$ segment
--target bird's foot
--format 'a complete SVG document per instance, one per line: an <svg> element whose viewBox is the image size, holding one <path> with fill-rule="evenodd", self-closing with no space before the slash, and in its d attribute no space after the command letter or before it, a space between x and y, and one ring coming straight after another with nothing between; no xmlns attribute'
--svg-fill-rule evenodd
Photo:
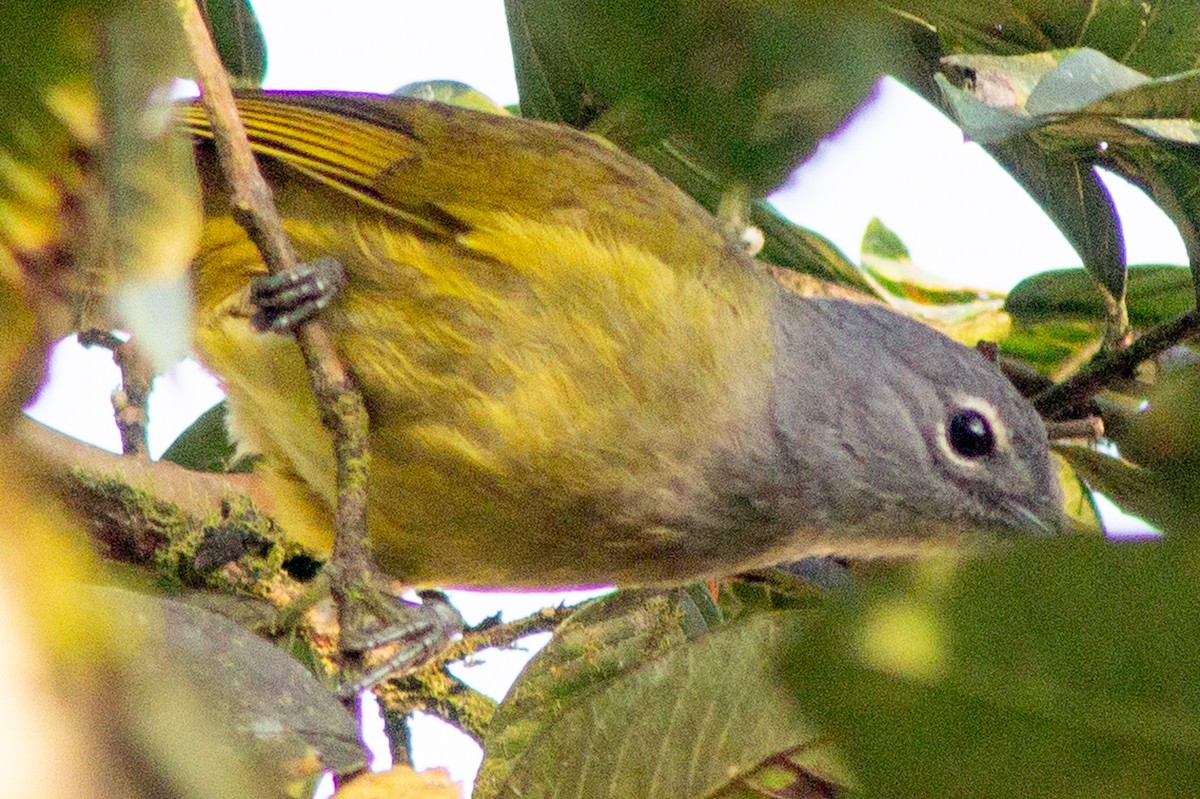
<svg viewBox="0 0 1200 799"><path fill-rule="evenodd" d="M461 633L464 625L462 617L441 592L420 591L421 603L404 600L380 588L370 571L339 572L336 568L330 576L331 588L337 605L339 624L339 643L343 664L343 676L336 691L343 700L350 699L394 673L411 671L438 653L451 637Z"/></svg>
<svg viewBox="0 0 1200 799"><path fill-rule="evenodd" d="M292 332L299 326L313 318L333 301L347 282L346 271L335 258L323 257L278 274L263 276L253 279L250 289L250 299L255 310L251 321L257 330L281 333Z"/></svg>

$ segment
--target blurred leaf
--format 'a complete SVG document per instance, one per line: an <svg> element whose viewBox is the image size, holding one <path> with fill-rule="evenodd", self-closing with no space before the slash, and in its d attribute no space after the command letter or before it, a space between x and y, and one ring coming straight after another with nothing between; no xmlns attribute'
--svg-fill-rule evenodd
<svg viewBox="0 0 1200 799"><path fill-rule="evenodd" d="M399 765L385 772L363 774L350 781L335 793L335 799L431 799L458 799L462 794L460 785L451 780L444 769L429 769L417 772L408 766Z"/></svg>
<svg viewBox="0 0 1200 799"><path fill-rule="evenodd" d="M175 132L168 88L185 67L178 27L167 6L154 0L114 4L66 2L33 5L22 0L5 14L9 22L0 38L0 92L8 112L0 125L0 243L11 256L5 259L46 289L39 313L57 335L90 326L108 329L118 324L110 312L114 297L122 309L121 326L131 330L158 367L164 367L187 351L188 337L186 270L200 227L199 207L190 148ZM61 310L48 299L70 304Z"/></svg>
<svg viewBox="0 0 1200 799"><path fill-rule="evenodd" d="M1190 364L1180 368L1168 370L1159 375L1149 392L1145 408L1133 413L1105 413L1104 418L1106 435L1119 446L1122 457L1138 465L1170 468L1181 462L1200 461L1200 364Z"/></svg>
<svg viewBox="0 0 1200 799"><path fill-rule="evenodd" d="M13 274L8 274L0 266L0 369L0 431L7 430L9 424L20 415L22 408L30 402L44 380L45 364L51 342L45 338L45 329L39 330L25 296ZM0 245L0 256L5 251Z"/></svg>
<svg viewBox="0 0 1200 799"><path fill-rule="evenodd" d="M15 286L22 280L22 272L36 274L44 296L65 299L52 308L40 309L53 339L73 331L74 304L81 292L79 273L99 256L87 245L91 229L86 214L69 215L71 194L81 191L85 177L78 158L80 150L94 143L97 136L94 101L86 87L90 74L90 54L94 49L93 35L102 5L92 0L15 0L4 5L5 26L0 27L0 93L5 111L0 123L0 249L3 253L4 280ZM71 252L70 244L77 242L82 252ZM72 269L72 260L80 262L80 270Z"/></svg>
<svg viewBox="0 0 1200 799"><path fill-rule="evenodd" d="M200 415L163 453L162 459L195 471L218 472L251 472L255 456L238 456L237 448L229 436L226 419L227 402L221 401Z"/></svg>
<svg viewBox="0 0 1200 799"><path fill-rule="evenodd" d="M205 17L222 62L231 77L236 88L259 88L262 84L267 66L267 55L265 42L260 24L248 0L200 0L199 5Z"/></svg>
<svg viewBox="0 0 1200 799"><path fill-rule="evenodd" d="M890 261L898 261L911 265L911 256L907 247L895 232L888 228L877 218L873 218L868 224L861 243L861 255L869 255L873 257Z"/></svg>
<svg viewBox="0 0 1200 799"><path fill-rule="evenodd" d="M1044 375L1055 380L1062 379L1082 366L1099 351L1102 329L1101 323L1063 318L1049 318L1044 320L1024 321L1016 322L1007 336L1000 341L1001 351L1004 356L1016 359Z"/></svg>
<svg viewBox="0 0 1200 799"><path fill-rule="evenodd" d="M41 461L10 436L3 443L8 456L0 465L0 614L7 620L0 628L0 648L10 677L0 695L6 718L0 726L0 766L5 770L6 794L43 799L105 799L116 796L143 799L167 796L190 799L218 796L244 798L278 796L283 782L273 765L256 759L250 751L229 746L229 731L201 698L187 670L176 664L148 673L133 663L150 655L140 636L121 623L83 582L106 579L86 546L87 534L45 492L51 478L38 470Z"/></svg>
<svg viewBox="0 0 1200 799"><path fill-rule="evenodd" d="M966 134L980 144L992 144L1023 135L1038 125L1024 109L1028 99L1040 81L1068 55L1067 50L1008 57L984 55L950 56L943 58L940 65L943 74L936 75L935 79L950 110Z"/></svg>
<svg viewBox="0 0 1200 799"><path fill-rule="evenodd" d="M1008 56L1073 47L1090 47L1139 71L1158 76L1193 68L1200 53L1200 9L1191 0L1158 0L1152 3L1136 3L1123 0L1098 0L1088 3L1055 2L1051 0L984 0L967 4L951 0L903 0L889 5L897 11L922 21L938 35L946 53L983 53Z"/></svg>
<svg viewBox="0 0 1200 799"><path fill-rule="evenodd" d="M1192 271L1193 282L1200 285L1200 198L1194 188L1200 180L1200 147L1163 141L1139 141L1129 145L1111 146L1105 150L1105 164L1143 189L1174 222L1184 244ZM1130 122L1130 127L1141 127Z"/></svg>
<svg viewBox="0 0 1200 799"><path fill-rule="evenodd" d="M869 223L863 239L861 258L863 276L875 294L899 311L922 320L964 345L971 346L981 340L997 341L1007 336L1011 325L1008 316L1000 311L1002 296L984 290L948 284L922 271L913 263L903 242L877 218Z"/></svg>
<svg viewBox="0 0 1200 799"><path fill-rule="evenodd" d="M191 144L176 132L175 108L168 91L174 80L187 69L179 26L168 5L155 0L138 0L111 6L100 32L100 53L95 71L102 147L98 153L107 201L106 233L112 245L117 291L116 301L122 321L156 369L163 371L189 351L191 330L188 268L200 234L201 212Z"/></svg>
<svg viewBox="0 0 1200 799"><path fill-rule="evenodd" d="M395 90L391 95L410 97L423 100L444 103L474 110L509 116L511 112L504 107L497 104L486 95L465 83L448 80L437 80L409 83Z"/></svg>
<svg viewBox="0 0 1200 799"><path fill-rule="evenodd" d="M1124 510L1147 521L1167 534L1194 536L1200 531L1197 521L1200 517L1200 459L1175 461L1167 468L1140 467L1087 448L1072 446L1056 446L1055 451L1062 455L1093 490L1105 495Z"/></svg>
<svg viewBox="0 0 1200 799"><path fill-rule="evenodd" d="M1104 304L1087 273L1079 269L1062 269L1043 272L1024 279L1011 290L1005 302L1005 310L1020 322L1035 322L1050 319L1072 319L1099 320L1103 318ZM1184 267L1158 265L1138 265L1129 268L1126 300L1130 321L1136 329L1144 329L1174 318L1194 307L1194 297L1191 274Z"/></svg>
<svg viewBox="0 0 1200 799"><path fill-rule="evenodd" d="M729 620L768 610L792 610L810 608L823 591L846 585L852 580L847 566L835 558L828 556L815 556L740 575L736 578L721 582L718 607L721 619ZM700 584L706 591L708 586Z"/></svg>
<svg viewBox="0 0 1200 799"><path fill-rule="evenodd" d="M1151 79L1095 51L1082 49L1069 52L1038 77L1028 96L1006 95L987 89L995 80L981 83L973 55L947 59L948 68L963 85L958 87L943 77L938 78L967 132L996 151L1023 180L1075 245L1098 282L1107 289L1108 343L1114 344L1123 332L1119 293L1123 247L1109 198L1090 168L1093 163L1109 167L1143 188L1175 223L1184 242L1195 279L1200 279L1200 200L1193 189L1200 179L1200 121L1195 119L1200 73L1193 72ZM1005 58L988 60L989 71L1005 75ZM1014 69L1025 66L1027 59L1012 59Z"/></svg>
<svg viewBox="0 0 1200 799"><path fill-rule="evenodd" d="M1108 191L1093 169L1095 147L1082 147L1080 151L1052 149L1035 136L1039 114L1052 115L1075 111L1109 92L1122 90L1147 79L1094 51L1084 50L1029 55L1005 59L989 56L961 56L945 58L946 70L960 75L970 91L954 85L939 74L938 80L966 133L980 143L1029 192L1069 240L1101 290L1108 346L1116 346L1128 334L1128 316L1123 304L1126 286L1125 250L1121 226Z"/></svg>
<svg viewBox="0 0 1200 799"><path fill-rule="evenodd" d="M873 293L873 289L855 265L847 259L835 245L820 234L795 224L781 215L774 207L763 200L751 205L751 222L764 232L765 244L758 257L771 263L861 292Z"/></svg>
<svg viewBox="0 0 1200 799"><path fill-rule="evenodd" d="M1126 305L1127 276L1126 253L1121 225L1109 192L1092 166L1085 161L1040 150L1028 137L1019 137L986 148L1032 196L1046 212L1076 250L1099 290L1109 343L1115 346L1128 332L1128 313Z"/></svg>
<svg viewBox="0 0 1200 799"><path fill-rule="evenodd" d="M864 271L869 275L869 281L876 284L876 291L884 296L920 306L955 306L972 305L987 300L989 307L998 307L1001 295L978 289L950 286L920 270L912 261L906 247L897 235L876 218L870 221L863 238L861 260Z"/></svg>
<svg viewBox="0 0 1200 799"><path fill-rule="evenodd" d="M1087 531L1102 536L1105 531L1092 493L1063 456L1056 452L1051 452L1052 460L1057 471L1059 485L1063 495L1063 509L1067 516L1076 524L1079 531Z"/></svg>
<svg viewBox="0 0 1200 799"><path fill-rule="evenodd" d="M1146 84L1150 79L1093 49L1081 48L1067 52L1058 65L1039 81L1025 103L1025 110L1032 116L1072 113L1083 107Z"/></svg>
<svg viewBox="0 0 1200 799"><path fill-rule="evenodd" d="M917 563L905 579L880 580L865 591L831 599L826 617L796 634L777 661L803 713L834 738L863 795L918 797L1104 797L1191 796L1200 791L1200 774L1195 757L1200 735L1200 619L1193 609L1200 600L1200 571L1196 557L1182 548L1076 540L1022 544L1003 557Z"/></svg>
<svg viewBox="0 0 1200 799"><path fill-rule="evenodd" d="M815 0L789 4L750 0L671 0L651 4L620 0L506 0L523 115L592 129L631 151L665 140L718 176L721 185L749 187L751 197L761 197L777 186L823 137L836 128L869 91L879 75L901 60L903 41L880 7Z"/></svg>
<svg viewBox="0 0 1200 799"><path fill-rule="evenodd" d="M5 118L0 125L0 151L17 152L32 144L36 145L35 134L57 121L53 111L46 102L51 88L78 81L86 72L87 56L90 49L89 33L94 15L105 5L95 0L11 0L4 5L5 26L0 30L0 97L4 98Z"/></svg>
<svg viewBox="0 0 1200 799"><path fill-rule="evenodd" d="M116 618L137 632L143 642L133 666L148 676L185 669L209 699L213 711L229 719L247 742L264 748L264 755L277 762L301 762L315 752L326 767L342 773L362 769L363 751L359 742L356 721L329 689L283 651L222 616L183 602L111 588L94 589L96 601L107 604Z"/></svg>
<svg viewBox="0 0 1200 799"><path fill-rule="evenodd" d="M496 715L493 734L485 742L485 760L476 789L476 796L554 796L565 790L574 796L702 797L735 783L769 758L814 744L811 730L790 710L771 671L769 654L782 636L811 622L807 610L760 612L735 622L712 627L688 593L624 591L590 604L562 627L552 643L532 661Z"/></svg>

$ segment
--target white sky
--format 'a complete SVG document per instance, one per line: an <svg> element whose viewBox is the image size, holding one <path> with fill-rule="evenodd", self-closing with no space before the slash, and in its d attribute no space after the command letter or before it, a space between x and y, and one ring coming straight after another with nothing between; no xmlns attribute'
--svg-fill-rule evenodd
<svg viewBox="0 0 1200 799"><path fill-rule="evenodd" d="M779 208L797 222L825 234L854 261L868 220L876 216L901 236L919 267L954 282L1004 291L1029 274L1080 263L1078 257L1036 205L977 145L965 143L957 127L898 83L885 80L872 103L861 110L839 136L823 143L816 154L774 198ZM335 9L325 0L256 0L254 4L266 34L270 61L268 88L329 89L387 92L415 80L452 79L468 83L503 105L517 101L502 0L440 0L434 3L373 0L342 0ZM52 384L30 411L39 420L117 452L120 446L108 398L118 379L107 353L62 346L52 362ZM151 407L151 445L155 457L200 412L221 398L214 382L192 363L185 363L157 381ZM1130 263L1186 263L1182 242L1168 219L1137 189L1114 176L1108 181L1124 224ZM478 749L431 718L413 721L418 766L447 765L455 778L470 783L479 760ZM515 618L557 600L541 595L459 594L454 599L472 623L502 607L507 618ZM528 657L510 652L485 655L491 665L458 669L460 675L494 697L502 695ZM165 412L189 407L190 415Z"/></svg>

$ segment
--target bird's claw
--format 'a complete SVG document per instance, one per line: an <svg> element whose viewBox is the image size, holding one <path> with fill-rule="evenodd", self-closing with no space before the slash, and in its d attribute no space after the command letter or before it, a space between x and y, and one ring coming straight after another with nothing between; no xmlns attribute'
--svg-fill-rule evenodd
<svg viewBox="0 0 1200 799"><path fill-rule="evenodd" d="M345 653L360 653L385 647L396 647L393 651L377 663L352 669L353 673L339 684L337 692L344 699L355 696L396 672L411 670L438 653L450 638L461 633L465 623L460 614L439 591L420 592L422 603L411 602L387 595L372 587L370 597L359 595L363 605L349 617L343 616L340 635L340 649Z"/></svg>
<svg viewBox="0 0 1200 799"><path fill-rule="evenodd" d="M313 318L331 303L343 288L347 280L345 269L335 258L323 257L278 274L262 276L252 280L249 297L255 310L251 321L257 330L281 333L289 333Z"/></svg>

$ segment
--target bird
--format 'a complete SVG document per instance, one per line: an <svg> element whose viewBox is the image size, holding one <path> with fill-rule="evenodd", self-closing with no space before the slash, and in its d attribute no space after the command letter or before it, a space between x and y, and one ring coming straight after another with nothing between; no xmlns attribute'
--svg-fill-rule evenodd
<svg viewBox="0 0 1200 799"><path fill-rule="evenodd" d="M646 165L596 136L558 125L408 98L337 92L240 93L236 105L304 270L272 279L247 234L237 224L219 174L210 126L196 103L184 108L204 196L205 230L192 266L197 353L226 389L231 431L241 447L262 455L260 467L286 534L320 553L332 547L336 464L289 327L298 317L271 304L316 287L305 316L317 311L364 397L370 420L369 537L377 566L411 585L522 589L603 585L670 585L819 554L872 558L979 541L1052 534L1062 529L1061 497L1041 418L990 361L927 326L878 304L802 296L784 287L701 206Z"/></svg>

